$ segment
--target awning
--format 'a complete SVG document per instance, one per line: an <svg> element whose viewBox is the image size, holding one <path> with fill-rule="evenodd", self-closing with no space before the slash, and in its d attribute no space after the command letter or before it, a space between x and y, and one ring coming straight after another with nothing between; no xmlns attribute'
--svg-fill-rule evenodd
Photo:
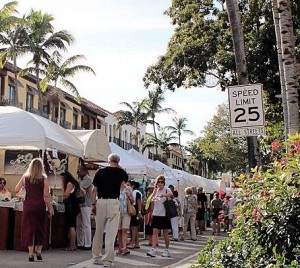
<svg viewBox="0 0 300 268"><path fill-rule="evenodd" d="M39 95L38 90L28 85L27 86L27 91L33 94L34 95Z"/></svg>
<svg viewBox="0 0 300 268"><path fill-rule="evenodd" d="M8 80L10 84L15 85L15 79L9 76L8 75ZM20 87L24 88L23 84L18 80L17 79L17 83L18 87Z"/></svg>
<svg viewBox="0 0 300 268"><path fill-rule="evenodd" d="M72 110L72 109L67 103L63 102L59 103L61 104L61 108L68 109L68 110Z"/></svg>
<svg viewBox="0 0 300 268"><path fill-rule="evenodd" d="M73 107L73 112L79 114L80 115L84 115L84 113L80 110L75 107Z"/></svg>

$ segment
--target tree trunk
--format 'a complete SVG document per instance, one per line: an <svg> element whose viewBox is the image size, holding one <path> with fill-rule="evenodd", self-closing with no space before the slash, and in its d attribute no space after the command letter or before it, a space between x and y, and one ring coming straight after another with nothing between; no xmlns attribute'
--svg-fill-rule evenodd
<svg viewBox="0 0 300 268"><path fill-rule="evenodd" d="M226 0L227 11L228 13L230 25L231 26L233 43L235 55L236 70L238 78L238 85L245 85L249 84L247 67L246 64L246 59L244 43L244 39L241 21L238 6L237 0ZM258 142L257 137L252 136L247 138L248 146L249 170L253 168L258 165L259 167L261 164Z"/></svg>
<svg viewBox="0 0 300 268"><path fill-rule="evenodd" d="M290 1L288 0L278 0L279 24L281 37L282 57L283 66L285 83L286 96L288 117L288 134L295 134L299 132L299 125L300 127L299 118L298 90L297 70L295 48L295 41L294 37L293 24L291 12Z"/></svg>
<svg viewBox="0 0 300 268"><path fill-rule="evenodd" d="M284 71L282 57L281 37L279 23L279 16L278 9L277 0L272 0L272 5L273 17L275 30L276 40L277 50L279 69L280 76L281 92L283 110L285 134L285 139L287 138L288 128L288 116L287 105L286 92L284 75Z"/></svg>

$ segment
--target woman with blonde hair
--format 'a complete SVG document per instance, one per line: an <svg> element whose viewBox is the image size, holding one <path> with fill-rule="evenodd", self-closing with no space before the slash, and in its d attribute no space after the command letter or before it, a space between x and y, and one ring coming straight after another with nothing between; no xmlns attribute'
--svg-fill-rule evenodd
<svg viewBox="0 0 300 268"><path fill-rule="evenodd" d="M53 213L53 209L50 204L49 183L43 165L42 159L38 158L34 158L29 165L27 170L18 183L15 188L17 194L24 186L26 190L26 196L23 204L22 225L22 244L28 248L29 256L29 262L34 262L34 253L36 253L37 260L41 261L42 257L41 253L43 245L46 245L46 207L48 208L49 218Z"/></svg>

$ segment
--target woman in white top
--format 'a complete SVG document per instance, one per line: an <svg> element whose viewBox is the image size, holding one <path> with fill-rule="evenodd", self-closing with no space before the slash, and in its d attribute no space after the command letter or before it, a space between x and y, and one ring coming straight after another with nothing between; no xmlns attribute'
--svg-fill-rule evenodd
<svg viewBox="0 0 300 268"><path fill-rule="evenodd" d="M169 188L165 187L165 180L164 176L160 175L156 178L155 188L152 196L153 208L151 227L153 228L152 245L151 251L147 252L147 256L155 257L156 255L155 248L158 243L158 234L159 230L163 230L163 234L165 242L166 248L162 255L164 257L170 257L169 246L170 240L168 230L171 229L171 225L170 218L166 216L166 211L163 203L168 199L166 198L172 197L172 192Z"/></svg>

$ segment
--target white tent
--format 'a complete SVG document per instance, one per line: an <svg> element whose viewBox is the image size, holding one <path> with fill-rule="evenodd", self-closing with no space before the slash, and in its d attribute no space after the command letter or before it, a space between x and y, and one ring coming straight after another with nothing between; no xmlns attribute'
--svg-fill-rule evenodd
<svg viewBox="0 0 300 268"><path fill-rule="evenodd" d="M220 180L217 180L207 179L203 177L197 175L193 175L196 179L196 180L200 182L204 182L204 184L199 186L204 188L205 193L211 193L218 192L221 190L226 190L226 186L224 182Z"/></svg>
<svg viewBox="0 0 300 268"><path fill-rule="evenodd" d="M130 174L141 174L146 175L151 178L154 178L160 174L160 172L144 162L141 161L131 156L127 150L125 150L116 144L110 141L109 145L112 153L117 153L120 157L120 166L121 166Z"/></svg>
<svg viewBox="0 0 300 268"><path fill-rule="evenodd" d="M68 130L71 134L75 135L83 144L84 146L84 159L87 161L107 161L107 158L111 151L107 138L107 136L101 130L97 129L95 130Z"/></svg>
<svg viewBox="0 0 300 268"><path fill-rule="evenodd" d="M39 149L43 150L56 148L60 152L79 157L83 157L84 151L82 142L68 131L60 126L43 117L30 113L18 108L9 106L0 106L0 148L5 149Z"/></svg>

